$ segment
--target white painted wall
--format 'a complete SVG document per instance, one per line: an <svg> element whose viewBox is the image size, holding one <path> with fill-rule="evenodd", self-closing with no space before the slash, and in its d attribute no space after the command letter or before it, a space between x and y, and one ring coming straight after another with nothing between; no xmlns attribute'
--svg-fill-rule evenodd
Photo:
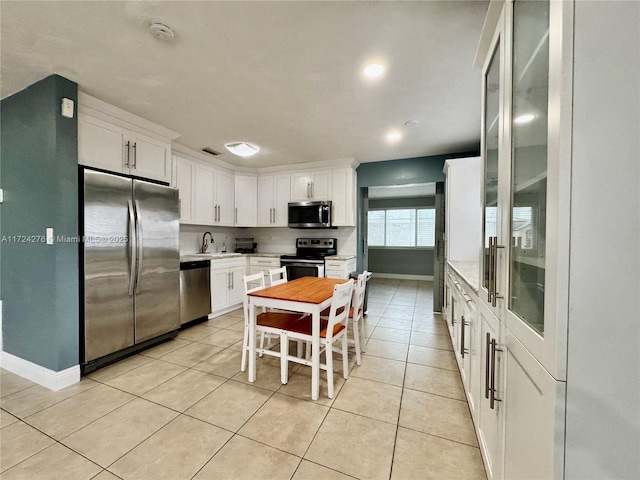
<svg viewBox="0 0 640 480"><path fill-rule="evenodd" d="M565 475L566 479L640 478L640 190L640 1L576 1L575 6L574 101L570 278L570 306L568 336Z"/></svg>
<svg viewBox="0 0 640 480"><path fill-rule="evenodd" d="M482 214L481 191L482 180L481 175L481 157L473 157L447 160L445 164L445 171L447 176L445 209L447 221L446 226L446 253L448 261L471 261L478 262L480 257L479 248L482 244Z"/></svg>

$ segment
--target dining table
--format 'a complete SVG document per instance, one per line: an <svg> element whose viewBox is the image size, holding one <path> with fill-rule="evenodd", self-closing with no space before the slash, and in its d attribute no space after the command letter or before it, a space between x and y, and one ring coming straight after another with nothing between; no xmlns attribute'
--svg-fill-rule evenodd
<svg viewBox="0 0 640 480"><path fill-rule="evenodd" d="M319 396L320 362L320 315L322 311L331 305L332 298L335 285L348 282L348 279L334 279L308 276L299 278L274 286L255 291L248 294L249 306L249 349L248 378L249 382L256 382L256 309L263 307L305 313L309 314L312 327L311 358L312 376L311 396L313 400L317 400ZM286 384L286 378L281 380Z"/></svg>

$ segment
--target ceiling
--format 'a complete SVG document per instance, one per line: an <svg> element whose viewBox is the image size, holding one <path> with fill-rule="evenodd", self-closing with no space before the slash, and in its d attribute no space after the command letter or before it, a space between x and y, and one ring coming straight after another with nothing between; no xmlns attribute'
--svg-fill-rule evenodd
<svg viewBox="0 0 640 480"><path fill-rule="evenodd" d="M235 165L255 168L353 157L360 163L477 150L480 142L481 72L472 66L488 3L486 1L272 2L154 1L132 2L0 2L1 39L0 94L3 99L54 72L78 83L81 91L182 134L175 142L197 150L207 147L224 153L216 158ZM224 142L247 141L262 147L258 155L242 158L226 152ZM148 28L153 21L168 24L177 36L171 43L154 37ZM361 71L371 61L387 66L384 75L375 79L365 77ZM402 140L390 144L384 136L393 129L402 133ZM410 119L419 121L418 126L404 126Z"/></svg>

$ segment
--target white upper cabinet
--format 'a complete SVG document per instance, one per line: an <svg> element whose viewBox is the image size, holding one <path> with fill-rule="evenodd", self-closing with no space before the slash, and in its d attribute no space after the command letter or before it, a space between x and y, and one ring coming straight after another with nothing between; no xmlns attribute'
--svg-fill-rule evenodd
<svg viewBox="0 0 640 480"><path fill-rule="evenodd" d="M307 172L293 172L291 175L291 202L309 201L318 200L316 201L331 200L331 187L332 171L328 169L322 170Z"/></svg>
<svg viewBox="0 0 640 480"><path fill-rule="evenodd" d="M223 170L216 170L215 177L215 187L214 191L215 195L215 203L217 207L217 218L216 225L225 226L233 226L235 223L235 209L234 180L234 176L233 174Z"/></svg>
<svg viewBox="0 0 640 480"><path fill-rule="evenodd" d="M241 175L235 174L235 226L253 227L257 225L257 193L258 185L256 176Z"/></svg>
<svg viewBox="0 0 640 480"><path fill-rule="evenodd" d="M331 197L333 210L332 215L332 222L333 226L355 226L356 222L356 174L353 168L349 167L343 168L335 168L331 170L331 187L332 193Z"/></svg>
<svg viewBox="0 0 640 480"><path fill-rule="evenodd" d="M218 215L218 207L215 196L216 176L216 172L212 167L202 164L196 163L195 168L195 173L193 193L194 214L193 223L204 225L213 225L217 223Z"/></svg>
<svg viewBox="0 0 640 480"><path fill-rule="evenodd" d="M171 144L166 142L162 142L151 137L138 133L129 132L129 148L131 149L129 174L136 176L168 182L171 180Z"/></svg>
<svg viewBox="0 0 640 480"><path fill-rule="evenodd" d="M189 224L194 223L194 193L195 165L194 161L177 156L173 156L172 169L173 169L172 176L171 185L179 190L180 212L180 223L184 223Z"/></svg>
<svg viewBox="0 0 640 480"><path fill-rule="evenodd" d="M130 175L170 183L172 174L171 157L171 138L177 138L177 134L136 116L81 93L79 97L78 134L78 160L79 164Z"/></svg>
<svg viewBox="0 0 640 480"><path fill-rule="evenodd" d="M174 155L172 180L171 185L179 189L181 223L204 225L233 226L235 219L234 176L228 172L214 167L205 163L187 158L181 155Z"/></svg>
<svg viewBox="0 0 640 480"><path fill-rule="evenodd" d="M120 127L84 114L80 113L78 117L78 160L79 164L116 172L122 173L128 161L126 147L127 132Z"/></svg>
<svg viewBox="0 0 640 480"><path fill-rule="evenodd" d="M275 175L265 175L258 178L257 194L258 204L258 217L257 222L258 226L271 226L286 227L288 222L288 205L290 197L290 186L291 178L289 174L279 174Z"/></svg>

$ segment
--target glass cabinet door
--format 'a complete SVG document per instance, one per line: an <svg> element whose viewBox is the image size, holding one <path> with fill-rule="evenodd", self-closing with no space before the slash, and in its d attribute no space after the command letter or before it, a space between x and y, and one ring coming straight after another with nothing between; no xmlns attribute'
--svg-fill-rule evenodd
<svg viewBox="0 0 640 480"><path fill-rule="evenodd" d="M512 99L511 124L510 248L508 308L537 332L544 336L545 262L545 227L546 221L549 73L549 1L527 0L515 0L513 4Z"/></svg>
<svg viewBox="0 0 640 480"><path fill-rule="evenodd" d="M491 270L490 243L492 238L497 237L498 185L498 175L499 143L501 139L499 133L501 123L500 119L501 77L500 58L501 46L498 40L484 78L485 90L484 94L485 102L484 110L485 114L484 123L484 155L483 224L483 263L482 267L483 275L482 281L484 288L490 291L491 287L490 268Z"/></svg>

